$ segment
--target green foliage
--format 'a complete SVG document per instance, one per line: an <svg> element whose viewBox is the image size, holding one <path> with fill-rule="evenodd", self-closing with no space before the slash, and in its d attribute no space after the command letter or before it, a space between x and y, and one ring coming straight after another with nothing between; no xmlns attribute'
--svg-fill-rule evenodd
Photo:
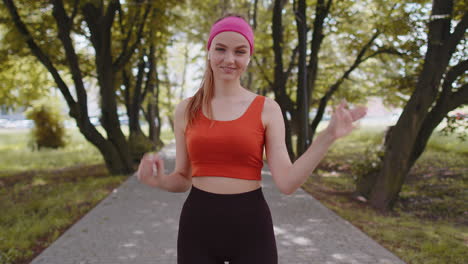
<svg viewBox="0 0 468 264"><path fill-rule="evenodd" d="M0 251L0 263L5 264L13 264L15 260L16 260L23 256L25 253L27 254L30 252L22 252L22 251L15 248L9 248L4 251Z"/></svg>
<svg viewBox="0 0 468 264"><path fill-rule="evenodd" d="M57 148L64 147L66 144L65 136L66 137L64 125L64 118L60 112L59 106L51 100L40 100L33 103L33 106L28 109L25 113L26 117L34 121L35 126L32 130L33 143L33 147L40 149L43 147L50 148Z"/></svg>
<svg viewBox="0 0 468 264"><path fill-rule="evenodd" d="M446 124L445 126L439 133L446 136L455 133L461 141L465 141L467 136L466 131L468 131L468 113L464 113L460 111L461 112L455 112L457 113L447 115L446 120Z"/></svg>
<svg viewBox="0 0 468 264"><path fill-rule="evenodd" d="M136 162L139 162L144 153L153 151L156 149L156 145L144 135L140 133L134 133L129 136L129 143L130 151L132 159Z"/></svg>
<svg viewBox="0 0 468 264"><path fill-rule="evenodd" d="M0 83L0 105L5 108L15 110L24 107L30 106L32 102L48 95L51 87L53 86L52 81L48 78L48 74L44 67L38 63L32 56L24 57L9 55L4 60L0 60L0 79L2 80Z"/></svg>

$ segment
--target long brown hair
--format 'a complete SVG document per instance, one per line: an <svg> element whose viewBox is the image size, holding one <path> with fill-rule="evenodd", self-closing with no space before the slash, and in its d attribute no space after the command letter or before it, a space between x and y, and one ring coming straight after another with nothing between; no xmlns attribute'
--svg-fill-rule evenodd
<svg viewBox="0 0 468 264"><path fill-rule="evenodd" d="M205 71L202 80L201 84L198 90L192 98L188 103L185 114L187 122L187 126L191 126L193 123L197 113L203 108L207 110L208 118L213 119L212 116L211 100L213 99L214 93L214 89L213 72L210 65L210 62L207 57L206 62ZM235 16L243 19L247 21L243 16L238 14L232 13L227 13L220 18L216 20L213 24L215 24L219 21L227 17Z"/></svg>

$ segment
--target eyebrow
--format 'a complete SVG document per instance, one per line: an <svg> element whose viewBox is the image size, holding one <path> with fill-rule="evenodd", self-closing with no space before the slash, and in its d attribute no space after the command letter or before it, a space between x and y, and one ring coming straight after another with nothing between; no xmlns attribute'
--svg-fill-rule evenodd
<svg viewBox="0 0 468 264"><path fill-rule="evenodd" d="M239 46L235 48L248 48L248 46L246 45L241 45ZM221 43L217 43L215 44L223 47L227 47L227 46Z"/></svg>

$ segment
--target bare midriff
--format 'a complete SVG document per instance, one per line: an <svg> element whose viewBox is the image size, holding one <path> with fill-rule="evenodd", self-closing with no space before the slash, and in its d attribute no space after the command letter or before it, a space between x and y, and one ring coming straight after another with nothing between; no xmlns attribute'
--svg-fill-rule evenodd
<svg viewBox="0 0 468 264"><path fill-rule="evenodd" d="M261 187L261 181L257 180L249 180L232 178L215 176L198 176L196 177L192 177L192 184L197 188L208 192L220 194L233 194L247 192L255 190Z"/></svg>

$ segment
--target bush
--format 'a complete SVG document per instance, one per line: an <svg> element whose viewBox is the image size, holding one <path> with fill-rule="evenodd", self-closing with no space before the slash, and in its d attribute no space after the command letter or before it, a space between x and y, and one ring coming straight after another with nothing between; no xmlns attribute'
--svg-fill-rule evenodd
<svg viewBox="0 0 468 264"><path fill-rule="evenodd" d="M48 98L46 99L34 102L32 106L25 112L26 118L33 120L35 125L31 132L32 134L32 146L39 149L43 147L50 148L58 148L66 146L65 136L66 137L64 125L64 118L60 112L59 105Z"/></svg>
<svg viewBox="0 0 468 264"><path fill-rule="evenodd" d="M380 171L381 164L384 154L382 145L370 145L366 150L364 154L359 161L353 164L352 171L356 186L356 192L360 195L364 196L365 198L369 198L370 192L371 192L376 180L378 172Z"/></svg>

